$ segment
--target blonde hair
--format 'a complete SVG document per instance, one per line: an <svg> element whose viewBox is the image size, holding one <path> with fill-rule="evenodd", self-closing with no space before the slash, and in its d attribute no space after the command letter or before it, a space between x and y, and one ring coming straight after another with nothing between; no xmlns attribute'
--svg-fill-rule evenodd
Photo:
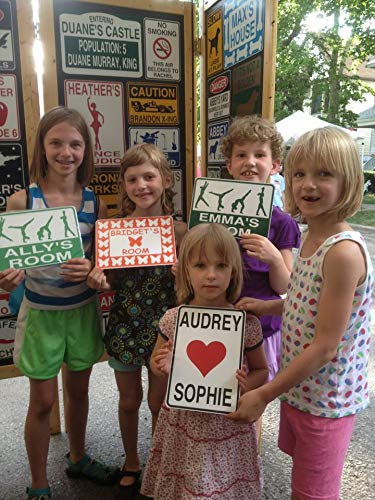
<svg viewBox="0 0 375 500"><path fill-rule="evenodd" d="M85 148L83 160L77 171L77 180L82 186L86 186L90 183L94 170L94 160L91 136L87 123L78 111L61 106L58 106L51 109L43 115L39 123L36 134L32 160L30 168L30 181L38 183L46 177L48 166L44 149L44 142L46 135L50 129L59 124L65 122L77 130L81 135L84 140Z"/></svg>
<svg viewBox="0 0 375 500"><path fill-rule="evenodd" d="M273 122L255 115L234 118L229 128L227 135L220 139L220 148L222 153L228 161L231 157L234 144L241 145L247 142L251 142L270 143L272 158L274 161L281 160L284 152L284 143L282 137L276 128Z"/></svg>
<svg viewBox="0 0 375 500"><path fill-rule="evenodd" d="M128 149L125 153L121 161L121 167L119 175L119 191L118 216L126 216L131 214L136 208L135 203L129 199L125 189L124 177L125 173L129 167L135 167L143 164L147 162L158 170L162 178L164 190L161 200L161 206L163 215L170 215L174 213L174 207L173 198L176 194L173 190L174 182L174 177L164 154L155 145L146 143L136 145ZM172 179L169 187L165 187L168 178Z"/></svg>
<svg viewBox="0 0 375 500"><path fill-rule="evenodd" d="M337 220L341 221L353 215L361 206L363 194L363 173L357 148L354 141L346 132L332 126L313 130L302 135L292 146L286 159L284 171L286 189L285 187L286 209L293 217L302 215L293 197L292 186L293 175L300 162L326 169L339 175L343 181L342 192L336 207L326 213L337 213Z"/></svg>
<svg viewBox="0 0 375 500"><path fill-rule="evenodd" d="M179 255L176 279L177 299L179 304L185 303L194 297L194 291L192 287L188 271L188 267L191 261L193 253L208 257L215 251L224 262L232 267L232 275L226 295L228 302L233 303L237 300L241 292L243 280L242 265L242 261L238 244L234 237L226 227L216 223L200 224L188 231L181 244Z"/></svg>

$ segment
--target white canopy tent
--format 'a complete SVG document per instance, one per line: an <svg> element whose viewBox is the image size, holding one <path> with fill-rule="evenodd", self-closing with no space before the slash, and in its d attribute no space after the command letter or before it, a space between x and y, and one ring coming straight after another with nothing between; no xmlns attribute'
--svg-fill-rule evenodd
<svg viewBox="0 0 375 500"><path fill-rule="evenodd" d="M298 110L289 116L276 123L276 126L279 132L282 136L286 144L291 144L303 134L311 130L328 126L336 127L349 133L355 140L360 138L360 133L333 124Z"/></svg>

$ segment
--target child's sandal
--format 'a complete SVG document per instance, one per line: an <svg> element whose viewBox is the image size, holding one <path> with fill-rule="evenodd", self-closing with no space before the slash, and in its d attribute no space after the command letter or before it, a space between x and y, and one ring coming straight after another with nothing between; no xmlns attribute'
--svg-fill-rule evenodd
<svg viewBox="0 0 375 500"><path fill-rule="evenodd" d="M134 482L128 485L123 485L120 483L119 485L122 491L126 490L128 491L132 490L133 491L137 491L140 489L141 483L140 479L142 471L143 470L134 471L120 470L119 473L120 482L123 477L130 477L134 478Z"/></svg>
<svg viewBox="0 0 375 500"><path fill-rule="evenodd" d="M66 456L68 466L65 470L69 478L76 478L83 477L101 485L112 485L118 479L119 469L110 467L97 460L93 460L86 454L78 463L74 463L69 459L69 452Z"/></svg>
<svg viewBox="0 0 375 500"><path fill-rule="evenodd" d="M26 490L27 496L27 500L49 500L52 498L51 491L49 487L45 488L41 488L37 489L27 488Z"/></svg>

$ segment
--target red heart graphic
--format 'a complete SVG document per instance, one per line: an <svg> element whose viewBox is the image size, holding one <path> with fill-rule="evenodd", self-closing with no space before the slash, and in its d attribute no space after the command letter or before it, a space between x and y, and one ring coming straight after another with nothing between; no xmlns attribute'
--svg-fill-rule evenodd
<svg viewBox="0 0 375 500"><path fill-rule="evenodd" d="M2 102L0 102L0 126L3 126L5 123L7 119L8 113L8 108L6 104Z"/></svg>
<svg viewBox="0 0 375 500"><path fill-rule="evenodd" d="M198 340L194 340L189 343L186 350L187 354L189 358L192 362L198 369L204 377L224 359L226 355L226 349L225 345L220 342L214 341L207 345L205 345L202 341Z"/></svg>

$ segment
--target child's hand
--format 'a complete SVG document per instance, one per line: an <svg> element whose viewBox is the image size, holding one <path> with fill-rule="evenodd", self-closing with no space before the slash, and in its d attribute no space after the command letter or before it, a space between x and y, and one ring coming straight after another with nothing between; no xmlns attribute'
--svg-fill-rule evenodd
<svg viewBox="0 0 375 500"><path fill-rule="evenodd" d="M241 246L246 250L248 255L261 261L268 264L274 264L278 262L278 261L282 261L282 257L279 251L268 239L263 236L255 234L245 234L241 236L240 242Z"/></svg>
<svg viewBox="0 0 375 500"><path fill-rule="evenodd" d="M161 348L157 351L153 359L155 366L160 372L167 375L170 373L172 356L172 347L173 345L171 340L169 340L163 344Z"/></svg>
<svg viewBox="0 0 375 500"><path fill-rule="evenodd" d="M64 263L59 266L63 271L60 273L65 281L76 282L80 282L85 281L92 268L91 260L84 258L73 258Z"/></svg>
<svg viewBox="0 0 375 500"><path fill-rule="evenodd" d="M22 282L25 277L25 273L23 269L19 269L10 268L0 272L0 287L8 292L12 291Z"/></svg>
<svg viewBox="0 0 375 500"><path fill-rule="evenodd" d="M107 277L103 270L96 267L94 267L91 272L87 278L87 285L91 288L102 291L106 291L111 289L111 287L107 279Z"/></svg>
<svg viewBox="0 0 375 500"><path fill-rule="evenodd" d="M240 389L241 395L242 395L248 391L248 371L247 367L244 363L241 368L236 371L236 377L239 382Z"/></svg>
<svg viewBox="0 0 375 500"><path fill-rule="evenodd" d="M260 396L258 390L252 390L242 395L238 402L238 409L234 412L227 415L226 414L226 418L241 421L247 423L253 423L260 418L265 409L267 404Z"/></svg>
<svg viewBox="0 0 375 500"><path fill-rule="evenodd" d="M256 299L248 297L243 297L235 304L235 308L251 313L256 316L261 316L265 314L264 308L266 304L264 303L268 301L265 301L260 299Z"/></svg>

